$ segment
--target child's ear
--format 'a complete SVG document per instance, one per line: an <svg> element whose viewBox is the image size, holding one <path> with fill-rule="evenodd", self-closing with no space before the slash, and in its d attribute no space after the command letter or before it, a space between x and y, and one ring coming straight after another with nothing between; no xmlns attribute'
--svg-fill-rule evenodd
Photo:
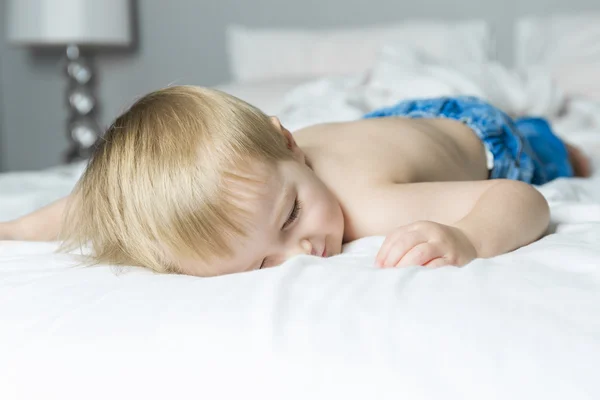
<svg viewBox="0 0 600 400"><path fill-rule="evenodd" d="M290 150L295 151L298 147L290 131L286 129L286 128L282 126L280 120L275 116L271 116L270 118L272 123L285 138L286 138L287 146Z"/></svg>
<svg viewBox="0 0 600 400"><path fill-rule="evenodd" d="M285 138L287 143L287 147L291 150L297 160L304 163L306 161L304 153L300 147L297 144L291 132L281 125L280 120L274 116L270 117L272 123Z"/></svg>

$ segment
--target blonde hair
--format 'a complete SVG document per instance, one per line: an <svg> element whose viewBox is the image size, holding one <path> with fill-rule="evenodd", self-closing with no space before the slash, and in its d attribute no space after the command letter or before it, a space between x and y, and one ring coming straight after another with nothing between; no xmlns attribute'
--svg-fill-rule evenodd
<svg viewBox="0 0 600 400"><path fill-rule="evenodd" d="M142 265L158 272L183 273L176 260L177 256L209 262L215 258L232 255L230 240L235 237L248 235L248 226L243 223L249 213L233 184L257 181L250 172L256 162L271 163L292 158L285 138L266 115L254 106L220 91L191 86L174 86L153 92L139 99L109 127L73 191L61 234L62 250L72 250L90 245L92 252L89 260L91 264Z"/></svg>

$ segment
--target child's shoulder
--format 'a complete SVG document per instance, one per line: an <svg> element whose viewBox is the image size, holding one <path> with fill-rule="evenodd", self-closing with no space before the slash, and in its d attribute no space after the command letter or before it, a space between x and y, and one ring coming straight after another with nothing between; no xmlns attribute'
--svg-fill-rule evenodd
<svg viewBox="0 0 600 400"><path fill-rule="evenodd" d="M369 184L405 183L458 180L485 179L487 172L485 165L485 152L482 142L471 129L459 122L446 119L412 119L392 117L316 125L300 130L294 135L300 147L313 154L316 161L327 165L327 169L338 168L355 176L354 183L361 185Z"/></svg>
<svg viewBox="0 0 600 400"><path fill-rule="evenodd" d="M408 120L397 118L382 118L344 122L320 124L308 127L295 132L294 136L298 144L302 148L317 167L316 172L323 169L327 171L336 170L342 171L346 175L353 175L353 181L363 185L367 183L377 184L386 183L409 182L414 181L418 156L415 152L419 153L423 152L426 146L421 135L413 133L416 128Z"/></svg>

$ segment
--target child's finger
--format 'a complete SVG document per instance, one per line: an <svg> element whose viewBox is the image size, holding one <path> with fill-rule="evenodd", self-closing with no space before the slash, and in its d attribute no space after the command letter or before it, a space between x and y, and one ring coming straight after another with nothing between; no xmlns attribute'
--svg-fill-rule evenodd
<svg viewBox="0 0 600 400"><path fill-rule="evenodd" d="M387 244L385 249L382 247L383 252L380 258L378 258L380 266L387 267L394 267L402 257L415 246L426 241L419 232L408 232L392 241L392 240Z"/></svg>
<svg viewBox="0 0 600 400"><path fill-rule="evenodd" d="M417 245L408 251L395 265L396 267L415 266L421 266L426 264L442 255L442 253L435 245L425 242L427 243L421 243Z"/></svg>
<svg viewBox="0 0 600 400"><path fill-rule="evenodd" d="M442 257L441 257L434 259L429 262L423 266L430 268L428 267L434 268L451 265Z"/></svg>
<svg viewBox="0 0 600 400"><path fill-rule="evenodd" d="M399 243L401 243L401 240L410 240L410 236L417 236L412 232L408 232L404 230L396 230L391 234L386 237L379 250L375 258L375 266L379 267L384 266L384 263L387 258L390 251L393 248Z"/></svg>

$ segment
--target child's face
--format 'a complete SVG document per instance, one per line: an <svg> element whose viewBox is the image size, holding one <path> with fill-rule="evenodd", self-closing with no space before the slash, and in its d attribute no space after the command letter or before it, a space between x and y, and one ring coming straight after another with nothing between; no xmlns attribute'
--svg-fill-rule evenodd
<svg viewBox="0 0 600 400"><path fill-rule="evenodd" d="M248 237L232 240L233 256L204 265L192 260L179 260L184 273L194 275L218 275L255 270L279 265L291 257L300 254L328 257L341 253L344 228L344 220L341 206L334 195L306 163L305 155L295 142L290 132L279 124L279 120L273 117L273 123L287 139L294 156L293 160L280 162L275 166L257 166L258 172L266 181L265 185L249 184L254 187L241 188L245 205L251 211L250 230Z"/></svg>
<svg viewBox="0 0 600 400"><path fill-rule="evenodd" d="M184 262L185 273L208 275L218 275L255 270L276 266L293 256L303 254L327 257L341 253L344 225L342 210L335 196L305 163L301 160L280 162L277 166L264 168L263 172L268 178L265 185L252 189L253 196L248 196L247 205L252 212L250 223L253 228L248 236L232 243L234 253L233 257L212 262L208 265L199 265L193 262Z"/></svg>

